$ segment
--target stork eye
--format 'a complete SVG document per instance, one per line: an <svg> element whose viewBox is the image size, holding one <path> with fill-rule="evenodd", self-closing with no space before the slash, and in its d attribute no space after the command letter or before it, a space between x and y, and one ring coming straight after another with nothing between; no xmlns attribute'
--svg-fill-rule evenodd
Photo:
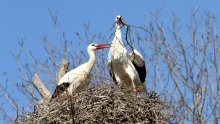
<svg viewBox="0 0 220 124"><path fill-rule="evenodd" d="M93 46L95 46L95 44L90 45Z"/></svg>
<svg viewBox="0 0 220 124"><path fill-rule="evenodd" d="M116 17L116 19L119 19L119 17Z"/></svg>

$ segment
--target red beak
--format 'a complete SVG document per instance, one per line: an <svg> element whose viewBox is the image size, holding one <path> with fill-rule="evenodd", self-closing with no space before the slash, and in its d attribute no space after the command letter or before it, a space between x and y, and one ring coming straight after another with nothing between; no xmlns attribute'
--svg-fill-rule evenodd
<svg viewBox="0 0 220 124"><path fill-rule="evenodd" d="M124 25L125 23L123 19L121 18L119 18L117 23L120 24Z"/></svg>
<svg viewBox="0 0 220 124"><path fill-rule="evenodd" d="M111 44L109 43L105 44L98 44L96 45L96 49L97 49L110 48L111 46Z"/></svg>

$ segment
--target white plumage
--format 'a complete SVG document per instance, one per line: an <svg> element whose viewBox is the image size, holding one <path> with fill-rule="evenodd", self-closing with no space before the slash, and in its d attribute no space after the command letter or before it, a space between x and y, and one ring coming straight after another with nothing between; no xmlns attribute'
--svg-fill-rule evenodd
<svg viewBox="0 0 220 124"><path fill-rule="evenodd" d="M90 72L96 60L95 51L97 49L109 48L110 47L109 44L96 44L92 43L87 47L87 51L89 55L90 58L89 58L88 62L85 63L72 70L67 73L60 79L58 84L55 90L53 96L52 94L52 98L54 98L58 95L67 90L69 94L76 93L85 90L86 88L89 84L90 78L89 79Z"/></svg>
<svg viewBox="0 0 220 124"><path fill-rule="evenodd" d="M116 83L117 84L121 87L126 87L131 88L135 91L133 92L142 91L146 91L146 88L144 82L145 82L146 72L145 64L143 56L136 50L134 49L130 54L124 46L123 41L122 43L121 29L121 25L125 24L124 23L122 16L116 16L115 22L116 28L115 34L114 38L112 42L112 47L109 49L108 62L109 71L111 76Z"/></svg>

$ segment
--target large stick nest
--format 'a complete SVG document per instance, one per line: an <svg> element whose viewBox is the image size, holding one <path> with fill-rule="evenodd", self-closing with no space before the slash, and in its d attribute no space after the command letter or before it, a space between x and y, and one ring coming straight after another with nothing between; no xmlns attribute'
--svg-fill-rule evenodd
<svg viewBox="0 0 220 124"><path fill-rule="evenodd" d="M168 116L167 105L162 101L159 98L154 92L141 94L142 95L136 95L128 90L124 89L120 89L116 86L104 85L99 85L95 87L87 89L87 90L81 93L70 96L65 93L61 95L55 99L51 101L46 105L38 105L34 113L31 113L30 118L26 119L26 123L86 123L90 123L94 124L103 123L147 123L152 124L156 123L161 124L166 124L168 120Z"/></svg>

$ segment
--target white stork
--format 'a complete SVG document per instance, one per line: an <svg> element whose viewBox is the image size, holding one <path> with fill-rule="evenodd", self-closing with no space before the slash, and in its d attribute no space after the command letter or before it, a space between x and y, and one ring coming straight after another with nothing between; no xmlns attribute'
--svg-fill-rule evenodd
<svg viewBox="0 0 220 124"><path fill-rule="evenodd" d="M108 65L110 74L113 79L113 80L119 87L123 87L132 88L135 93L137 93L137 91L146 91L146 88L144 82L145 82L146 74L145 62L143 57L137 50L133 49L131 53L128 52L124 45L122 41L121 31L122 25L123 27L125 23L124 22L122 16L116 16L115 22L116 28L115 34L114 38L112 42L112 46L109 50L108 59Z"/></svg>
<svg viewBox="0 0 220 124"><path fill-rule="evenodd" d="M53 98L52 99L56 97L63 92L67 90L69 94L76 93L80 92L86 89L86 88L89 84L90 78L89 79L90 72L96 60L95 51L95 50L100 49L106 48L110 48L109 44L96 44L92 43L87 47L87 51L90 57L88 61L89 62L87 62L72 70L67 73L60 79L58 84L51 98Z"/></svg>

